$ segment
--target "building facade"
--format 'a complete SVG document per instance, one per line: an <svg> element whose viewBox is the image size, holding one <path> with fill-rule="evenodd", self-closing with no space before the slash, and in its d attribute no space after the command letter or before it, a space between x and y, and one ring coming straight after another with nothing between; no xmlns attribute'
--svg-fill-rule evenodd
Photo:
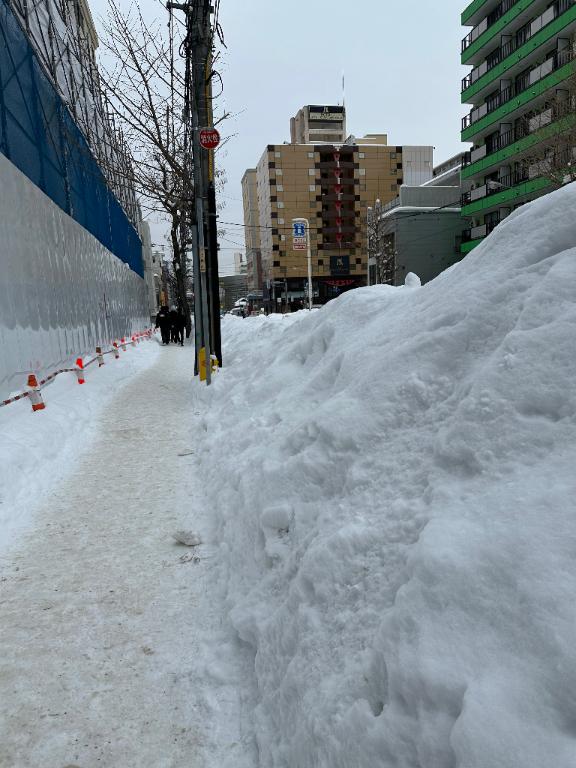
<svg viewBox="0 0 576 768"><path fill-rule="evenodd" d="M460 207L461 186L457 177L453 186L441 186L431 183L420 186L402 186L398 198L383 206L379 201L369 211L368 220L369 242L369 284L403 285L408 273L412 272L418 275L423 283L428 282L461 258L460 249L462 222Z"/></svg>
<svg viewBox="0 0 576 768"><path fill-rule="evenodd" d="M472 189L463 195L462 214L472 220L472 225L464 234L461 250L465 254L482 241L502 219L519 206L551 190L551 183L545 172L545 164L534 161L540 148L545 158L546 145L566 127L566 109L561 106L572 99L568 86L573 77L574 36L576 29L576 1L570 0L473 0L462 13L462 24L472 28L462 42L462 63L473 67L462 83L462 102L473 105L471 111L462 119L462 140L474 143L463 162L462 177L472 183Z"/></svg>
<svg viewBox="0 0 576 768"><path fill-rule="evenodd" d="M308 144L325 143L340 144L346 141L346 114L344 106L331 106L309 105L302 108L290 122L291 144Z"/></svg>
<svg viewBox="0 0 576 768"><path fill-rule="evenodd" d="M248 292L253 293L262 291L262 268L261 245L259 211L257 189L257 176L256 169L247 169L242 179L242 186L245 240L246 250L246 271Z"/></svg>
<svg viewBox="0 0 576 768"><path fill-rule="evenodd" d="M342 143L299 143L268 145L256 169L256 194L262 268L262 286L264 302L268 309L281 310L303 306L308 298L307 249L292 239L292 219L303 218L309 221L314 303L325 303L344 291L367 284L367 209L377 197L384 203L395 198L403 182L418 184L432 177L432 147L388 146L386 135L376 134L360 139L350 137ZM253 208L248 205L251 171L247 171L243 185L246 238L253 228ZM293 138L306 136L294 129L295 117L291 125ZM313 107L305 107L303 115Z"/></svg>

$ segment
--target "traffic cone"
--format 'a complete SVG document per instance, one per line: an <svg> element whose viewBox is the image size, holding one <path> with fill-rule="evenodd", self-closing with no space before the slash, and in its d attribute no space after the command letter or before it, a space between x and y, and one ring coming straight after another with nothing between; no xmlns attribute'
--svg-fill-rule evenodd
<svg viewBox="0 0 576 768"><path fill-rule="evenodd" d="M96 347L96 353L99 367L101 367L105 365L104 358L102 352L101 347Z"/></svg>
<svg viewBox="0 0 576 768"><path fill-rule="evenodd" d="M121 342L121 346L123 351L127 351L126 344L126 342L125 337L122 337Z"/></svg>
<svg viewBox="0 0 576 768"><path fill-rule="evenodd" d="M132 335L131 340L131 344L134 348L136 345L136 339L135 335Z"/></svg>
<svg viewBox="0 0 576 768"><path fill-rule="evenodd" d="M36 377L33 373L28 376L28 383L27 383L29 394L29 398L32 405L33 412L41 410L46 407L43 401Z"/></svg>
<svg viewBox="0 0 576 768"><path fill-rule="evenodd" d="M118 344L116 341L112 344L114 356L115 359L119 359L120 357L120 353L118 348Z"/></svg>
<svg viewBox="0 0 576 768"><path fill-rule="evenodd" d="M78 382L78 384L84 384L85 382L83 366L83 361L80 357L76 360L75 369L76 373Z"/></svg>

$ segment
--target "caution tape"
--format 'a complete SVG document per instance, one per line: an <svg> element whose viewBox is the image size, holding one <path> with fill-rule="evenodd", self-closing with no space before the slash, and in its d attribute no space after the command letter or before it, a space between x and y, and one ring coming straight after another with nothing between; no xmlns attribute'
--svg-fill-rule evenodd
<svg viewBox="0 0 576 768"><path fill-rule="evenodd" d="M50 374L43 379L38 381L38 390L50 383L59 375L63 373L77 373L78 367L66 368L60 369ZM10 398L0 401L0 408L26 398L30 398L30 391L24 391ZM152 328L145 332L136 334L127 341L124 337L120 343L120 346L124 345L124 349L128 344L143 338L150 338L152 334ZM86 368L98 361L98 354L94 358L83 364L83 368ZM100 353L102 356L115 353L114 346L110 349Z"/></svg>

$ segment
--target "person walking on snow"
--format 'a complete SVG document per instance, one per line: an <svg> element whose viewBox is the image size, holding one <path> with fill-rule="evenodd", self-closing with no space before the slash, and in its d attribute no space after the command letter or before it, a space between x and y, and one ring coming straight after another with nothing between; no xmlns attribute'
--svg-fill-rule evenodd
<svg viewBox="0 0 576 768"><path fill-rule="evenodd" d="M163 344L170 344L171 322L170 312L167 306L162 306L159 311L156 317L155 326L156 328L160 328L162 340Z"/></svg>
<svg viewBox="0 0 576 768"><path fill-rule="evenodd" d="M170 312L171 328L171 341L175 343L180 343L181 347L183 345L185 321L183 313L174 306L173 305Z"/></svg>

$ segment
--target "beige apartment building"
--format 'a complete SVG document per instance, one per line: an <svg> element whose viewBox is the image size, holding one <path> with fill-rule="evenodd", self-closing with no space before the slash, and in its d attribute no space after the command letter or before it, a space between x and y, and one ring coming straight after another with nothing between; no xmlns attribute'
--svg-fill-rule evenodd
<svg viewBox="0 0 576 768"><path fill-rule="evenodd" d="M346 139L346 114L344 106L331 106L309 105L299 110L296 116L290 120L291 144L299 144L331 143L342 144Z"/></svg>
<svg viewBox="0 0 576 768"><path fill-rule="evenodd" d="M262 267L262 287L265 304L271 309L297 308L307 300L307 254L305 250L295 250L292 235L292 218L309 219L311 245L314 303L324 304L344 291L367 284L367 210L378 198L384 204L396 197L401 183L420 184L432 177L432 147L388 146L386 135L378 134L358 139L351 137L342 142L299 143L268 145L256 169L256 201L248 199L253 171L247 171L243 185L246 233L252 232L256 205L258 213ZM293 137L299 137L295 127L298 116L291 123ZM326 107L330 116L343 108ZM310 106L298 114L310 115ZM309 131L305 120L302 130ZM321 129L327 132L332 129L328 126Z"/></svg>
<svg viewBox="0 0 576 768"><path fill-rule="evenodd" d="M253 294L262 290L262 270L260 225L257 192L257 176L256 169L247 169L242 179L242 189L244 213L247 289L249 293Z"/></svg>

